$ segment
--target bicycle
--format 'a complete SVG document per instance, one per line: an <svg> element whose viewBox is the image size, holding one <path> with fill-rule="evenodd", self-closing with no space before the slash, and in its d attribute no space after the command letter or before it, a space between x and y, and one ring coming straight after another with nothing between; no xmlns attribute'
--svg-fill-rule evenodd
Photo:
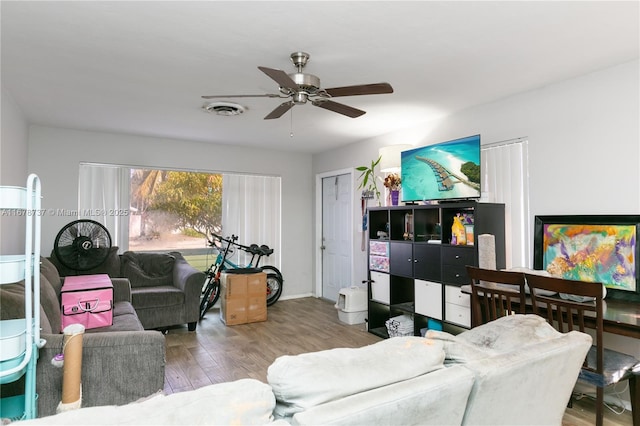
<svg viewBox="0 0 640 426"><path fill-rule="evenodd" d="M250 246L245 246L236 242L238 237L234 235L230 239L226 239L213 233L214 241L209 241L209 245L218 250L218 255L215 260L206 272L206 278L202 290L202 298L200 306L200 319L202 319L206 313L218 300L220 291L220 276L223 271L227 269L253 269L257 272L262 271L267 273L266 282L267 280L267 307L272 305L281 297L283 282L283 277L281 272L275 266L269 265L260 266L260 261L263 256L269 256L274 251L265 245L259 246L255 243ZM247 265L241 266L233 262L228 258L232 251L232 245L250 254L251 258ZM221 248L216 245L216 240L222 243L226 243L226 247Z"/></svg>
<svg viewBox="0 0 640 426"><path fill-rule="evenodd" d="M206 275L201 292L202 296L199 309L200 314L199 319L202 319L207 311L216 303L220 295L220 276L224 267L225 261L231 250L231 245L239 238L234 235L229 239L225 239L219 236L212 234L218 241L227 243L226 247L222 248L218 248L215 241L208 241L209 245L210 246L218 250L218 254L215 260L205 272Z"/></svg>

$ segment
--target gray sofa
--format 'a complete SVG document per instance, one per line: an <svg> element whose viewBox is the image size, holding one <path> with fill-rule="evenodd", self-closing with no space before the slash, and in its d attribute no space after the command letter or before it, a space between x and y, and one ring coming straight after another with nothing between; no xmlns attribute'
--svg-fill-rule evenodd
<svg viewBox="0 0 640 426"><path fill-rule="evenodd" d="M131 293L128 279L112 279L114 289L113 326L86 330L83 340L82 379L82 405L86 407L109 404L125 404L162 390L164 386L165 354L165 337L160 331L145 331L131 303ZM61 327L60 292L62 281L55 266L45 258L41 258L40 280L41 336L47 342L40 350L36 370L36 391L38 395L38 416L54 415L61 399L63 369L52 365L51 361L54 356L62 352L63 337ZM0 315L2 320L24 317L24 282L0 286ZM2 386L2 395L7 396L22 393L23 380Z"/></svg>
<svg viewBox="0 0 640 426"><path fill-rule="evenodd" d="M139 252L127 251L119 256L117 247L111 247L109 254L104 262L96 268L84 271L74 271L63 265L52 251L50 259L62 276L85 274L107 274L112 278L127 278L131 285L131 300L140 321L145 329L167 328L176 325L187 324L190 331L195 331L199 315L199 305L202 286L205 274L189 265L179 252L162 253L154 252Z"/></svg>
<svg viewBox="0 0 640 426"><path fill-rule="evenodd" d="M279 358L268 368L267 383L249 379L207 386L196 390L168 395L157 395L145 401L128 405L86 408L32 421L26 424L148 424L167 425L190 424L399 425L560 425L583 361L593 341L589 335L577 332L562 334L553 329L543 318L532 315L514 315L505 317L454 336L441 332L429 332L427 337L396 337L361 348L342 348Z"/></svg>

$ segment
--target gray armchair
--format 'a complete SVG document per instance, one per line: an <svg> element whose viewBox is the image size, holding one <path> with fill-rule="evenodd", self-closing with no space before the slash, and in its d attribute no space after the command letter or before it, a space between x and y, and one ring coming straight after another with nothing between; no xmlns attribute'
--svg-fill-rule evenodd
<svg viewBox="0 0 640 426"><path fill-rule="evenodd" d="M191 266L179 252L161 253L135 252L128 251L121 255L122 275L130 280L131 284L132 303L145 329L152 328L160 328L187 323L190 331L195 330L199 316L199 306L201 290L205 275Z"/></svg>

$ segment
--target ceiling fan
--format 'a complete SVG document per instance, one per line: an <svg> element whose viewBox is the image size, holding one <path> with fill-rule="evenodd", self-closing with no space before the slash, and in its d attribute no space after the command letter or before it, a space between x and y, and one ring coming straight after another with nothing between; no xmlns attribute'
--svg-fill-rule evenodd
<svg viewBox="0 0 640 426"><path fill-rule="evenodd" d="M264 119L275 119L280 117L294 106L304 104L308 101L313 105L353 118L363 115L365 111L330 100L336 97L393 93L393 89L389 83L381 83L347 86L323 89L320 85L320 80L317 76L301 72L311 57L307 52L294 52L289 56L297 70L297 73L288 74L282 70L259 66L257 67L279 85L279 93L254 95L221 95L201 96L205 99L223 98L263 97L287 99L287 101L281 104L268 114Z"/></svg>

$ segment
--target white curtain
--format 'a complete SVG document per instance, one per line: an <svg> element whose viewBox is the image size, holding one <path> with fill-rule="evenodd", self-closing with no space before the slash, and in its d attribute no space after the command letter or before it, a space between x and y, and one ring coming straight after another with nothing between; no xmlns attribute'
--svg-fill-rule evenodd
<svg viewBox="0 0 640 426"><path fill-rule="evenodd" d="M261 245L267 245L275 251L272 255L261 260L261 264L269 264L280 268L281 250L281 178L277 177L231 174L223 174L222 221L222 236L228 237L234 234L239 236L238 242L244 245L256 244Z"/></svg>
<svg viewBox="0 0 640 426"><path fill-rule="evenodd" d="M506 268L521 266L531 267L531 248L532 244L529 220L529 185L528 162L528 141L522 138L484 145L481 147L483 201L501 203L505 203L505 218Z"/></svg>
<svg viewBox="0 0 640 426"><path fill-rule="evenodd" d="M129 208L129 181L130 169L125 167L97 164L81 163L79 168L78 219L90 219L100 223L106 227L111 236L113 246L117 246L122 253L128 249Z"/></svg>

